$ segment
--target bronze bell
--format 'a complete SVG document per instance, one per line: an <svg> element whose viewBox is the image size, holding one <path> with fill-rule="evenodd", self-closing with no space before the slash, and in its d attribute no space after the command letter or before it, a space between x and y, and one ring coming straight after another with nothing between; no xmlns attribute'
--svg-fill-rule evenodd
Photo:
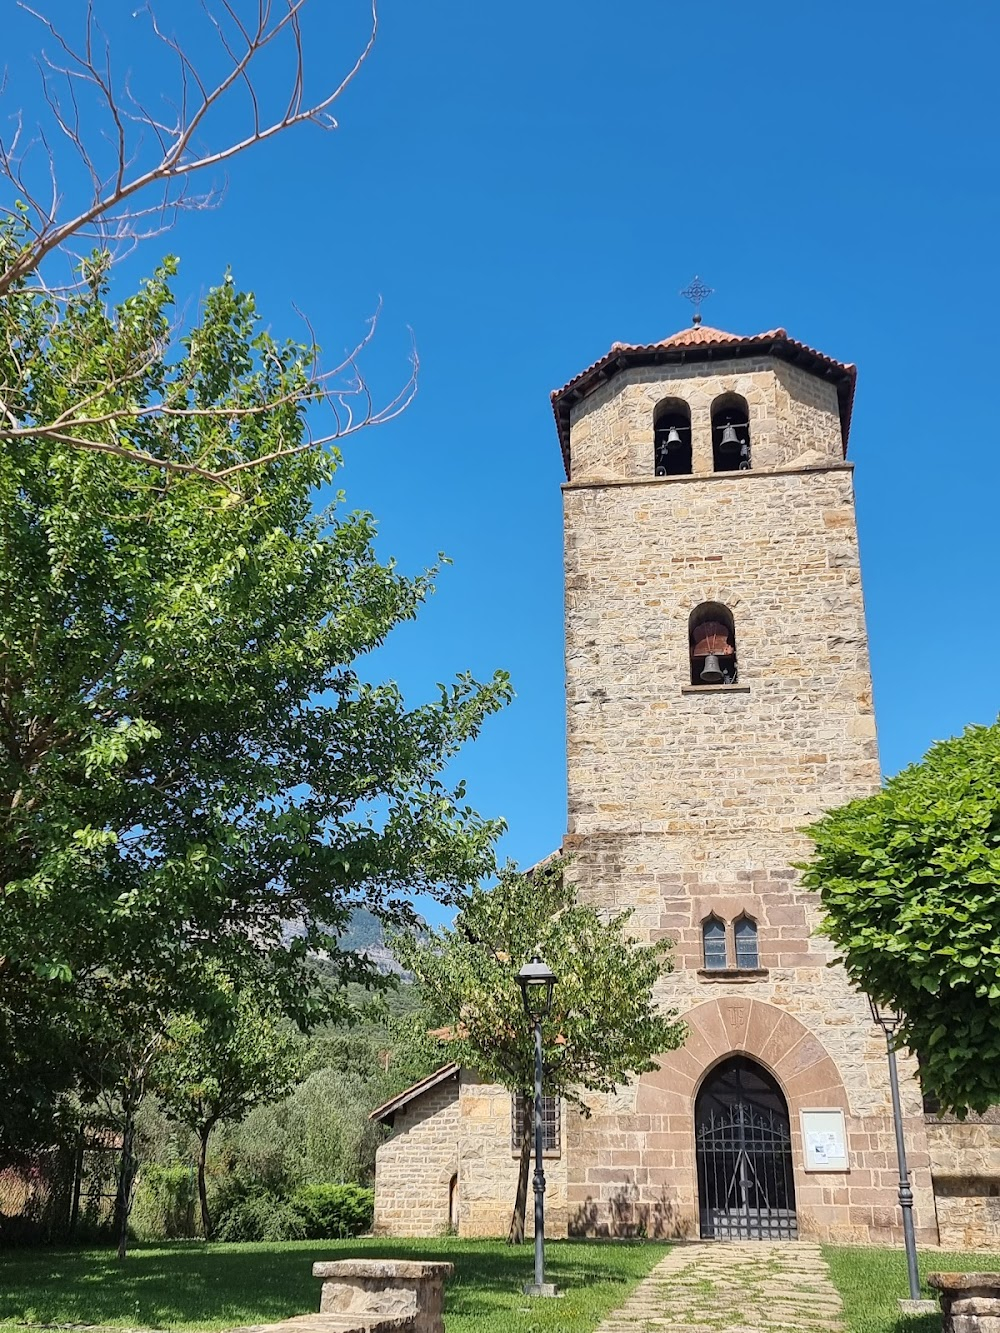
<svg viewBox="0 0 1000 1333"><path fill-rule="evenodd" d="M707 656L700 677L701 681L706 684L719 684L724 682L724 675L721 669L718 656L713 653Z"/></svg>
<svg viewBox="0 0 1000 1333"><path fill-rule="evenodd" d="M722 436L719 443L719 448L723 450L737 450L740 446L740 441L736 433L735 427L731 424L727 424L724 428Z"/></svg>
<svg viewBox="0 0 1000 1333"><path fill-rule="evenodd" d="M669 430L664 444L668 448L678 445L682 443L677 426L672 426Z"/></svg>

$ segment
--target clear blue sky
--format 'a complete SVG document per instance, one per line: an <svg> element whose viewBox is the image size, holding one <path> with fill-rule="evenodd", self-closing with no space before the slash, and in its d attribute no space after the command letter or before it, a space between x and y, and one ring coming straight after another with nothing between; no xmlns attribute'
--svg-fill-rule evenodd
<svg viewBox="0 0 1000 1333"><path fill-rule="evenodd" d="M705 322L742 335L784 325L792 336L860 367L852 440L882 763L890 774L969 721L992 722L1000 707L1000 631L996 618L998 462L998 80L1000 9L986 2L772 5L636 0L614 6L583 0L488 5L455 0L382 0L380 40L368 65L338 107L341 128L331 135L307 128L235 163L223 208L184 219L170 239L146 249L146 266L168 245L183 257L182 287L194 297L231 265L278 332L296 332L293 302L307 311L331 352L345 346L382 294L385 314L369 368L381 386L402 378L411 325L422 363L419 397L399 422L354 440L342 478L350 502L379 516L382 550L413 570L444 550L454 561L418 624L401 629L380 663L416 701L458 669L511 671L518 697L461 763L474 805L510 821L505 851L527 863L558 846L565 824L560 497L561 463L547 394L620 341L650 342L688 324L691 310L676 294L696 272L717 290L705 307ZM309 0L308 47L314 81L350 64L365 0ZM7 28L15 79L7 104L28 84L21 54L39 43L25 18ZM137 42L132 0L103 0L120 52ZM161 11L176 28L191 6L179 0Z"/></svg>

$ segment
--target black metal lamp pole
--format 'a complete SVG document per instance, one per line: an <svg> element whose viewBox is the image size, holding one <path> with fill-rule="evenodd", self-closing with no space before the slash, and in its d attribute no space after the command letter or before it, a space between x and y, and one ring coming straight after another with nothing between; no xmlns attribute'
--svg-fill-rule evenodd
<svg viewBox="0 0 1000 1333"><path fill-rule="evenodd" d="M523 966L517 976L527 1015L534 1022L535 1072L533 1105L534 1121L535 1168L533 1178L534 1200L534 1283L525 1286L525 1294L539 1296L553 1296L558 1294L554 1285L545 1283L544 1268L544 1204L545 1178L543 1166L543 1065L542 1020L551 1010L552 992L557 978L537 953Z"/></svg>
<svg viewBox="0 0 1000 1333"><path fill-rule="evenodd" d="M869 1001L874 1020L882 1029L886 1037L899 1175L898 1199L901 1210L907 1261L910 1299L916 1301L920 1299L920 1289L913 1218L913 1193L907 1167L894 1037L903 1020L902 1013L883 1007L869 996Z"/></svg>

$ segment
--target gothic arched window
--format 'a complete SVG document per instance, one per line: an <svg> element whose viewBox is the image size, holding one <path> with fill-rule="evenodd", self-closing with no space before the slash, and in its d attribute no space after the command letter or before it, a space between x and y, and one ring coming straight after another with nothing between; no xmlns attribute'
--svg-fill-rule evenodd
<svg viewBox="0 0 1000 1333"><path fill-rule="evenodd" d="M706 970L722 970L728 968L726 929L725 923L713 913L702 922L703 963Z"/></svg>
<svg viewBox="0 0 1000 1333"><path fill-rule="evenodd" d="M658 404L654 413L654 470L656 476L691 474L692 470L692 443L690 410L684 401L669 397Z"/></svg>
<svg viewBox="0 0 1000 1333"><path fill-rule="evenodd" d="M750 470L751 465L749 414L748 404L742 396L732 393L721 395L713 402L711 412L713 452L714 471Z"/></svg>
<svg viewBox="0 0 1000 1333"><path fill-rule="evenodd" d="M756 923L749 916L741 915L734 923L733 931L734 937L736 967L740 969L759 969L759 959L757 929Z"/></svg>
<svg viewBox="0 0 1000 1333"><path fill-rule="evenodd" d="M692 685L735 684L738 676L735 629L733 615L722 603L709 602L700 605L692 611L689 620L689 647Z"/></svg>

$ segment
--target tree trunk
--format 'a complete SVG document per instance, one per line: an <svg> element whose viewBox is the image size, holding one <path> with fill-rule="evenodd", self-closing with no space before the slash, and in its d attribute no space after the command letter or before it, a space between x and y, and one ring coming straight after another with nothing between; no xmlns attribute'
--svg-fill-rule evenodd
<svg viewBox="0 0 1000 1333"><path fill-rule="evenodd" d="M134 1153L135 1127L135 1107L127 1107L124 1115L123 1132L114 1213L114 1230L118 1240L117 1256L121 1262L127 1257L128 1225L137 1165Z"/></svg>
<svg viewBox="0 0 1000 1333"><path fill-rule="evenodd" d="M524 1117L520 1147L519 1168L516 1196L507 1241L511 1245L524 1243L525 1235L525 1220L531 1157L533 1114L532 1099L525 1098L526 1112Z"/></svg>
<svg viewBox="0 0 1000 1333"><path fill-rule="evenodd" d="M206 1241L211 1240L212 1236L212 1223L208 1205L206 1181L206 1165L208 1141L215 1122L211 1121L201 1126L199 1133L200 1143L197 1177L197 1181L203 1236Z"/></svg>

